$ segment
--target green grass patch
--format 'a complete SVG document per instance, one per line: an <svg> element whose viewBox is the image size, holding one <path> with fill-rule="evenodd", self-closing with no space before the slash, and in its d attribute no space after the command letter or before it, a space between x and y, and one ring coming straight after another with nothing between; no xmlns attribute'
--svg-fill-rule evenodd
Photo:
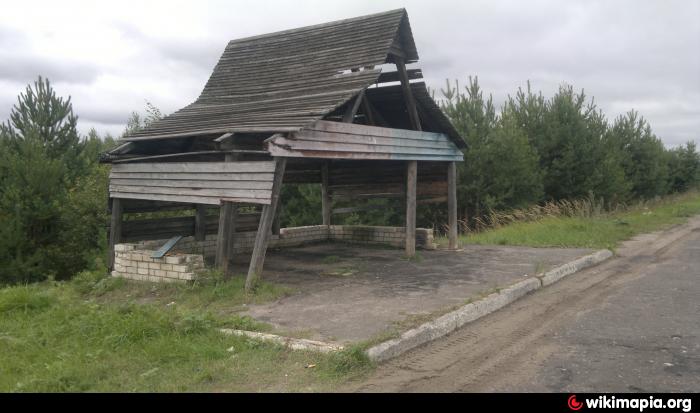
<svg viewBox="0 0 700 413"><path fill-rule="evenodd" d="M700 213L700 194L694 192L635 207L622 212L601 214L591 217L545 217L535 221L517 222L498 228L461 237L462 244L514 245L541 247L564 247L605 248L614 249L621 242L641 233L650 232L666 228L675 224L686 222L689 217Z"/></svg>
<svg viewBox="0 0 700 413"><path fill-rule="evenodd" d="M221 274L215 270L202 275L194 283L154 283L135 281L109 277L104 277L100 272L94 273L86 272L78 274L72 282L80 292L88 298L104 304L117 304L127 302L202 311L210 311L220 316L234 314L244 310L246 305L271 302L293 293L292 289L279 285L259 280L253 292L248 294L245 290L245 276L237 275L228 280L224 280Z"/></svg>
<svg viewBox="0 0 700 413"><path fill-rule="evenodd" d="M327 355L310 352L291 351L283 347L241 337L223 335L216 330L220 327L236 328L257 331L268 329L265 325L238 314L234 309L245 304L276 299L289 292L279 286L261 283L253 294L244 293L242 276L226 282L215 276L193 285L152 284L104 277L97 272L80 273L72 282L48 282L27 286L0 288L0 392L27 392L156 391L160 392L191 391L329 391L344 381L364 375L372 367L362 352L352 348L340 353Z"/></svg>

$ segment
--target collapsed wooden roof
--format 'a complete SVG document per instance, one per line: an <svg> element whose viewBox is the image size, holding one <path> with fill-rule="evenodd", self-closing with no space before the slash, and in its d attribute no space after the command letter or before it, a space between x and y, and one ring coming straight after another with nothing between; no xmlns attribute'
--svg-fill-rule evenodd
<svg viewBox="0 0 700 413"><path fill-rule="evenodd" d="M295 132L331 114L351 100L362 91L375 84L392 81L395 73L382 73L377 66L393 62L393 56L400 56L407 63L418 61L418 56L406 11L400 8L392 11L274 33L234 40L229 43L202 92L195 102L137 132L125 137L125 141L138 141L207 135L232 132L249 133L270 133ZM463 140L427 92L424 84L415 83L411 85L415 91L422 119L428 124L428 131L446 133L459 148L465 147ZM378 99L392 99L398 88L371 88L367 96ZM422 77L420 71L412 70L411 77Z"/></svg>

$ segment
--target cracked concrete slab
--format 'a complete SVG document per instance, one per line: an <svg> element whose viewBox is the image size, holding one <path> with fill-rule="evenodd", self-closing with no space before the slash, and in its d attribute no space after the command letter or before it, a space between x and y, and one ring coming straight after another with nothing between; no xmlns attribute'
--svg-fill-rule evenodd
<svg viewBox="0 0 700 413"><path fill-rule="evenodd" d="M397 328L402 331L464 305L468 300L485 296L496 290L530 278L593 252L587 249L539 248L500 246L468 246L459 251L420 251L418 260L405 260L402 250L337 243L322 243L307 246L270 251L266 259L264 279L290 287L295 291L292 295L272 303L250 306L246 314L275 326L278 332L304 332L304 336L316 340L345 344L372 339Z"/></svg>

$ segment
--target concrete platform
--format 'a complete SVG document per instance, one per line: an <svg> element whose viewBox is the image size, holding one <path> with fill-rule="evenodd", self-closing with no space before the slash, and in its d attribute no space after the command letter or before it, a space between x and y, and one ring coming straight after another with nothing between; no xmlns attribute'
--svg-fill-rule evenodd
<svg viewBox="0 0 700 413"><path fill-rule="evenodd" d="M593 250L494 246L469 246L459 251L420 251L418 260L406 260L402 250L338 243L322 243L299 247L268 251L263 279L291 287L295 293L273 303L250 306L246 313L257 319L274 325L279 333L300 334L307 338L344 344L373 339L392 331L405 329L474 299L590 253Z"/></svg>

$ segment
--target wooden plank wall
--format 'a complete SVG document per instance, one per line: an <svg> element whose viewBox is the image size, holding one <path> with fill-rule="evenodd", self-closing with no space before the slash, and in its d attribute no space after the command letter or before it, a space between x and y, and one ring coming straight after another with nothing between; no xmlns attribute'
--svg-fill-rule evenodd
<svg viewBox="0 0 700 413"><path fill-rule="evenodd" d="M369 126L365 125L325 121L318 121L310 126L286 136L278 135L267 142L267 149L272 156L319 158L336 159L409 160L434 161L461 161L464 155L446 134Z"/></svg>
<svg viewBox="0 0 700 413"><path fill-rule="evenodd" d="M370 162L348 162L337 164L331 164L329 176L329 184L330 194L334 201L368 198L400 198L405 196L406 165L402 162L388 162L384 163ZM418 162L417 197L419 201L445 202L447 193L447 178L444 163L440 162Z"/></svg>
<svg viewBox="0 0 700 413"><path fill-rule="evenodd" d="M190 236L195 235L195 216L186 216L184 217L174 217L151 219L141 219L124 221L122 225L122 233L121 240L125 242L131 242L145 240L164 239L179 235L186 236ZM236 232L245 232L254 231L257 229L260 216L260 212L248 212L246 213L239 213L236 222ZM210 214L205 216L205 235L216 234L218 230L218 214Z"/></svg>
<svg viewBox="0 0 700 413"><path fill-rule="evenodd" d="M270 204L274 165L273 161L231 162L192 162L113 164L110 176L109 192L111 198L133 199L219 205L222 200L234 202L262 204Z"/></svg>

